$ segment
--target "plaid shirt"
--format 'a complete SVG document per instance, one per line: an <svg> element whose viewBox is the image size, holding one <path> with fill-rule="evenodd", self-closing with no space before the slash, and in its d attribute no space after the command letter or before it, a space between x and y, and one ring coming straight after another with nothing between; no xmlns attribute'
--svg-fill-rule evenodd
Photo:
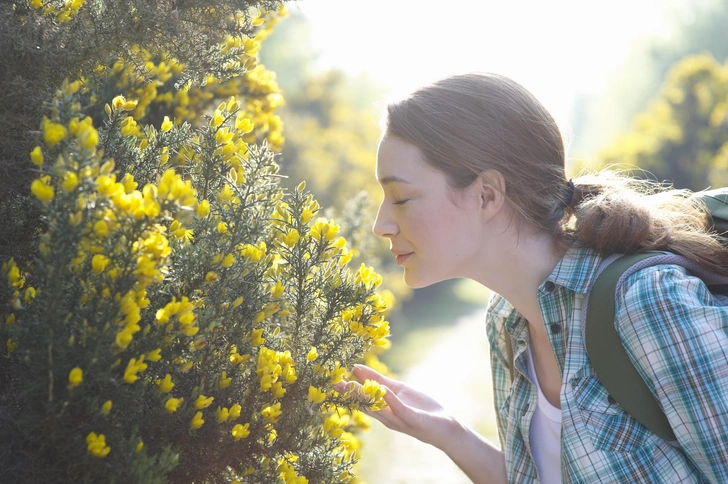
<svg viewBox="0 0 728 484"><path fill-rule="evenodd" d="M562 378L560 397L562 413L561 442L561 463L562 483L728 483L728 303L728 298L711 294L701 280L686 274L685 268L673 265L659 265L639 270L627 278L616 297L616 327L629 356L665 412L680 445L672 445L655 435L625 412L608 394L597 378L587 356L581 330L581 311L587 289L592 285L602 258L589 248L576 246L570 249L537 291L541 311ZM538 483L537 471L530 452L529 427L537 405L537 390L527 377L527 345L529 334L527 321L501 296L495 294L490 301L486 323L491 352L495 405L501 447L504 451L509 483ZM511 384L503 330L510 332L514 347L515 381Z"/></svg>

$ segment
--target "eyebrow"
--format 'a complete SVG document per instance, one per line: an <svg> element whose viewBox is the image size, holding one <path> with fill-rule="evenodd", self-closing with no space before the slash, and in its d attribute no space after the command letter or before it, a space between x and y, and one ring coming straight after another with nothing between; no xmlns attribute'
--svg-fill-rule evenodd
<svg viewBox="0 0 728 484"><path fill-rule="evenodd" d="M380 185L386 185L392 183L400 183L409 184L410 182L400 177L396 176L386 176L379 180Z"/></svg>

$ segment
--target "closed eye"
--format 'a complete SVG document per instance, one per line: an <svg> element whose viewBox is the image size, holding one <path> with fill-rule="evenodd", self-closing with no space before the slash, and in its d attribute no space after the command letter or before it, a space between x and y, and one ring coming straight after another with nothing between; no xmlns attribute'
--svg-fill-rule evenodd
<svg viewBox="0 0 728 484"><path fill-rule="evenodd" d="M402 205L409 201L411 199L406 199L404 200L393 202L395 205Z"/></svg>

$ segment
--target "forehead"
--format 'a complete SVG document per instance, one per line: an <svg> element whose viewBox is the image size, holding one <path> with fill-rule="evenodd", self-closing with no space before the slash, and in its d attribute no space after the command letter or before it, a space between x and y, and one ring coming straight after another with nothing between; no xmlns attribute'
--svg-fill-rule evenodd
<svg viewBox="0 0 728 484"><path fill-rule="evenodd" d="M424 161L424 157L420 149L415 145L394 136L384 136L380 142L377 155L377 178L382 184L386 184L387 182L408 180L415 176L424 172L433 172L434 170Z"/></svg>

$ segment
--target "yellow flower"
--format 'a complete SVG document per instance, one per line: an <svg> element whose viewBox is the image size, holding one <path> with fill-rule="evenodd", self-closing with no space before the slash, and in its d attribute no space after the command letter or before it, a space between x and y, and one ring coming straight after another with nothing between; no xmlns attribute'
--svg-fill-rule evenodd
<svg viewBox="0 0 728 484"><path fill-rule="evenodd" d="M126 367L124 374L124 378L125 382L131 384L135 382L138 378L137 373L144 371L147 367L147 365L144 361L144 356L141 356L138 360L134 358L131 358Z"/></svg>
<svg viewBox="0 0 728 484"><path fill-rule="evenodd" d="M30 153L30 158L33 163L39 167L42 166L43 162L44 162L44 158L41 147L40 146L36 146Z"/></svg>
<svg viewBox="0 0 728 484"><path fill-rule="evenodd" d="M46 203L53 199L55 193L53 187L48 185L49 177L42 177L41 179L37 179L32 182L31 187L31 193L42 202Z"/></svg>
<svg viewBox="0 0 728 484"><path fill-rule="evenodd" d="M210 205L208 200L202 200L199 204L197 208L197 214L202 218L206 217L209 214L210 210Z"/></svg>
<svg viewBox="0 0 728 484"><path fill-rule="evenodd" d="M93 126L89 124L84 129L79 135L79 140L81 143L81 145L90 150L95 149L99 141L98 132Z"/></svg>
<svg viewBox="0 0 728 484"><path fill-rule="evenodd" d="M324 401L326 397L326 393L315 387L309 385L308 394L308 398L307 398L310 403L320 403Z"/></svg>
<svg viewBox="0 0 728 484"><path fill-rule="evenodd" d="M135 452L139 452L143 449L144 445L144 443L141 439L135 448Z"/></svg>
<svg viewBox="0 0 728 484"><path fill-rule="evenodd" d="M288 247L292 247L297 243L300 238L300 234L299 233L296 229L292 229L286 236L285 238L285 242Z"/></svg>
<svg viewBox="0 0 728 484"><path fill-rule="evenodd" d="M249 428L249 423L244 424L246 425L236 424L233 428L231 432L236 441L240 440L249 436L250 433Z"/></svg>
<svg viewBox="0 0 728 484"><path fill-rule="evenodd" d="M199 409L203 409L209 407L213 401L215 397L206 397L203 395L199 395L194 404L195 408L199 410Z"/></svg>
<svg viewBox="0 0 728 484"><path fill-rule="evenodd" d="M222 261L221 265L226 268L227 268L231 267L234 263L234 255L230 253L225 256L225 257Z"/></svg>
<svg viewBox="0 0 728 484"><path fill-rule="evenodd" d="M226 372L222 371L220 380L219 381L219 387L222 388L226 388L231 384L232 378L227 377Z"/></svg>
<svg viewBox="0 0 728 484"><path fill-rule="evenodd" d="M226 222L220 222L217 227L217 229L218 233L223 234L228 233L228 226Z"/></svg>
<svg viewBox="0 0 728 484"><path fill-rule="evenodd" d="M221 203L226 201L230 199L234 194L230 185L226 183L223 187L217 194L217 200Z"/></svg>
<svg viewBox="0 0 728 484"><path fill-rule="evenodd" d="M88 452L95 456L95 457L102 458L106 457L110 451L110 447L106 445L105 436L103 433L98 435L94 432L90 432L87 436L86 440Z"/></svg>
<svg viewBox="0 0 728 484"><path fill-rule="evenodd" d="M162 132L166 132L170 130L173 126L173 124L170 120L168 116L165 116L163 121L161 125L161 130Z"/></svg>
<svg viewBox="0 0 728 484"><path fill-rule="evenodd" d="M310 362L315 360L318 356L317 348L316 347L312 347L309 352L307 356L307 360Z"/></svg>
<svg viewBox="0 0 728 484"><path fill-rule="evenodd" d="M114 97L112 101L112 105L115 111L116 110L123 110L124 105L126 101L125 97L123 95L119 95L115 97Z"/></svg>
<svg viewBox="0 0 728 484"><path fill-rule="evenodd" d="M236 130L244 134L253 130L254 124L241 113L236 117L235 126Z"/></svg>
<svg viewBox="0 0 728 484"><path fill-rule="evenodd" d="M80 385L83 380L83 373L82 369L78 367L74 367L70 372L68 377L70 384L74 387Z"/></svg>
<svg viewBox="0 0 728 484"><path fill-rule="evenodd" d="M43 128L44 135L43 133L45 143L51 148L52 148L61 141L67 136L67 132L66 127L58 123L50 121L45 121Z"/></svg>
<svg viewBox="0 0 728 484"><path fill-rule="evenodd" d="M198 411L195 415L191 421L190 426L191 429L197 429L201 427L204 423L206 421L204 421L202 412Z"/></svg>
<svg viewBox="0 0 728 484"><path fill-rule="evenodd" d="M74 190L78 184L78 178L76 174L72 172L69 172L65 174L63 182L61 187L64 192L68 193Z"/></svg>
<svg viewBox="0 0 728 484"><path fill-rule="evenodd" d="M252 343L251 341L252 346L258 346L262 344L265 340L266 339L262 337L263 329L252 329L251 333Z"/></svg>
<svg viewBox="0 0 728 484"><path fill-rule="evenodd" d="M205 275L205 280L207 284L212 284L218 280L219 276L216 272L212 271L210 271Z"/></svg>
<svg viewBox="0 0 728 484"><path fill-rule="evenodd" d="M278 403L264 407L261 413L264 418L268 421L272 423L276 423L280 418L282 412L280 408L281 405L279 401Z"/></svg>
<svg viewBox="0 0 728 484"><path fill-rule="evenodd" d="M32 8L36 9L36 10L41 8L43 5L43 4L42 0L31 0L30 5Z"/></svg>
<svg viewBox="0 0 728 484"><path fill-rule="evenodd" d="M137 187L138 183L135 182L133 177L130 173L126 173L121 182L122 186L123 184L124 189L127 194L131 194Z"/></svg>
<svg viewBox="0 0 728 484"><path fill-rule="evenodd" d="M229 129L226 127L224 127L219 129L216 133L216 143L219 145L225 145L229 143L232 139L235 133L233 132L229 132Z"/></svg>
<svg viewBox="0 0 728 484"><path fill-rule="evenodd" d="M377 411L387 406L382 397L386 394L386 390L376 381L367 379L364 383L362 390L364 394L370 397L372 401L371 403L370 410Z"/></svg>
<svg viewBox="0 0 728 484"><path fill-rule="evenodd" d="M161 347L156 349L146 354L146 359L150 360L148 361L156 362L160 361L162 357L161 352Z"/></svg>
<svg viewBox="0 0 728 484"><path fill-rule="evenodd" d="M101 411L103 415L108 415L110 412L112 408L112 402L111 400L107 400L102 406Z"/></svg>
<svg viewBox="0 0 728 484"><path fill-rule="evenodd" d="M234 404L234 405L230 407L229 414L230 419L235 419L239 418L241 411L242 407L238 404Z"/></svg>
<svg viewBox="0 0 728 484"><path fill-rule="evenodd" d="M108 224L103 220L98 220L94 225L94 231L96 235L98 238L102 238L106 236L108 232Z"/></svg>
<svg viewBox="0 0 728 484"><path fill-rule="evenodd" d="M283 284L279 281L277 281L275 285L272 289L271 292L274 298L281 298L284 292L284 288Z"/></svg>
<svg viewBox="0 0 728 484"><path fill-rule="evenodd" d="M165 404L166 411L169 413L173 413L174 412L180 407L184 400L183 398L176 398L172 397L167 400Z"/></svg>
<svg viewBox="0 0 728 484"><path fill-rule="evenodd" d="M213 116L211 123L212 127L216 127L220 126L223 122L224 119L222 114L221 111L216 109Z"/></svg>
<svg viewBox="0 0 728 484"><path fill-rule="evenodd" d="M170 374L166 374L165 379L156 379L156 383L160 390L165 393L169 393L175 385L172 381Z"/></svg>
<svg viewBox="0 0 728 484"><path fill-rule="evenodd" d="M99 274L104 271L108 264L109 264L110 260L109 258L101 254L95 254L92 259L92 270L95 274Z"/></svg>
<svg viewBox="0 0 728 484"><path fill-rule="evenodd" d="M282 382L279 381L272 385L270 389L272 394L273 394L274 398L281 398L285 395L286 391L286 390L283 386Z"/></svg>
<svg viewBox="0 0 728 484"><path fill-rule="evenodd" d="M16 342L12 339L8 339L6 343L7 345L8 350L10 353L14 352L17 348L17 342Z"/></svg>
<svg viewBox="0 0 728 484"><path fill-rule="evenodd" d="M159 163L163 165L167 163L169 159L169 150L168 146L163 146L160 154Z"/></svg>
<svg viewBox="0 0 728 484"><path fill-rule="evenodd" d="M218 422L221 423L227 421L229 417L229 410L225 407L218 407L216 410L216 417Z"/></svg>

